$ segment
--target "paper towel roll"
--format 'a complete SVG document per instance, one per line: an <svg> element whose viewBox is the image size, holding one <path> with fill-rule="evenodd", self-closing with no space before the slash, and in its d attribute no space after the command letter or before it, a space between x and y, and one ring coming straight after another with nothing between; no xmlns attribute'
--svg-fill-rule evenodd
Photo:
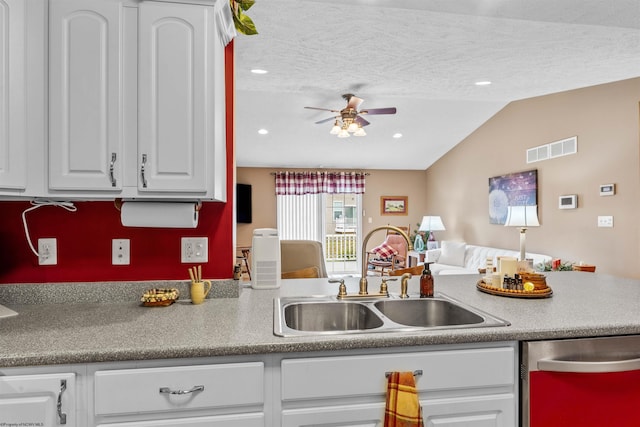
<svg viewBox="0 0 640 427"><path fill-rule="evenodd" d="M173 202L124 202L121 208L121 222L123 226L130 227L146 227L169 228L196 228L198 224L198 214L196 203Z"/></svg>

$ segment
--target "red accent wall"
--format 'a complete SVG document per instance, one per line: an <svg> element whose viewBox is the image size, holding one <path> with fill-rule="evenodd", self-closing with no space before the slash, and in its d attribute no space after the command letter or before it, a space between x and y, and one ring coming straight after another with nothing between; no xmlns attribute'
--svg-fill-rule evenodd
<svg viewBox="0 0 640 427"><path fill-rule="evenodd" d="M120 222L120 214L112 201L76 202L77 212L70 212L58 207L44 206L26 214L31 239L37 250L37 238L57 238L58 265L40 266L37 258L29 248L22 223L22 212L31 206L29 202L0 202L0 283L29 283L119 281L172 280L188 279L187 269L190 265L180 263L180 237L209 237L209 263L203 263L203 276L210 279L231 278L235 259L233 232L234 140L234 52L232 41L225 50L226 92L227 203L205 202L200 212L198 228L194 229L149 229L123 227ZM112 266L111 261L111 241L115 238L130 239L131 264L124 266Z"/></svg>

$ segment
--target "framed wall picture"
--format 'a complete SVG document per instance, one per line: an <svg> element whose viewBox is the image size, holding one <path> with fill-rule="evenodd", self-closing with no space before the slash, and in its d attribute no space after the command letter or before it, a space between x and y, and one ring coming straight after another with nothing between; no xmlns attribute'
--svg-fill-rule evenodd
<svg viewBox="0 0 640 427"><path fill-rule="evenodd" d="M491 224L505 225L509 206L533 206L537 205L537 170L528 170L528 171L513 173L489 178L489 219Z"/></svg>
<svg viewBox="0 0 640 427"><path fill-rule="evenodd" d="M408 215L408 196L381 196L380 201L380 205L381 215Z"/></svg>

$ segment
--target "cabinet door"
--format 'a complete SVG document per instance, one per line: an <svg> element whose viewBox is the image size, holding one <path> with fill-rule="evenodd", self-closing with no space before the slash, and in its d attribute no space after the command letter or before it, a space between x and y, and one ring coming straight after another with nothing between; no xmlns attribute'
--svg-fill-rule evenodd
<svg viewBox="0 0 640 427"><path fill-rule="evenodd" d="M25 425L44 426L52 426L63 425L70 427L76 427L75 380L75 374L67 374L26 375L16 376L0 376L0 425L15 426Z"/></svg>
<svg viewBox="0 0 640 427"><path fill-rule="evenodd" d="M517 427L517 419L516 400L514 394L498 394L492 395L463 397L457 398L435 399L421 402L425 427Z"/></svg>
<svg viewBox="0 0 640 427"><path fill-rule="evenodd" d="M50 0L50 43L49 58L50 86L49 188L55 190L109 190L116 191L121 188L123 140L122 118L123 104L123 48L122 3L118 1L90 0Z"/></svg>
<svg viewBox="0 0 640 427"><path fill-rule="evenodd" d="M26 134L26 83L25 79L26 69L26 5L24 0L0 0L0 188L13 189L26 189L26 157L27 148Z"/></svg>
<svg viewBox="0 0 640 427"><path fill-rule="evenodd" d="M139 117L138 160L140 169L138 187L140 192L167 191L192 192L205 192L207 188L207 169L211 137L209 120L213 106L210 102L212 71L210 64L212 52L216 49L211 35L215 33L212 7L181 4L142 2L139 7Z"/></svg>

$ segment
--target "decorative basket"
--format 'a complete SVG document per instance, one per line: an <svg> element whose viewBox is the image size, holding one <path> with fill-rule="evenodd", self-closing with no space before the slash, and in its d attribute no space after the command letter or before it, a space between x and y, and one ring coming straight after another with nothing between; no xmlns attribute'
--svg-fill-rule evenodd
<svg viewBox="0 0 640 427"><path fill-rule="evenodd" d="M178 289L174 288L153 288L155 289L150 289L145 292L140 299L143 306L149 307L162 306L168 306L174 303L179 297L179 293Z"/></svg>

